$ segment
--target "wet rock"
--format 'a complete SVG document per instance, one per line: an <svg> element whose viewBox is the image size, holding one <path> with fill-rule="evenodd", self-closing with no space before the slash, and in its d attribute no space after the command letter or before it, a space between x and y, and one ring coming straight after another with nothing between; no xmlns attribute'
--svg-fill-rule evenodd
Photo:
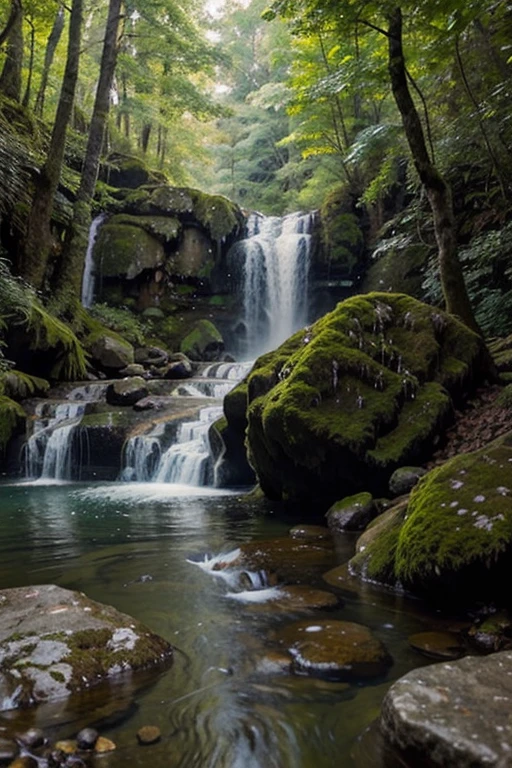
<svg viewBox="0 0 512 768"><path fill-rule="evenodd" d="M106 401L111 405L128 406L132 406L140 400L148 396L148 390L146 382L142 377L135 376L125 378L111 383L108 387L106 393Z"/></svg>
<svg viewBox="0 0 512 768"><path fill-rule="evenodd" d="M19 742L25 746L30 749L36 749L44 745L45 741L45 737L44 733L41 729L37 728L32 728L18 736Z"/></svg>
<svg viewBox="0 0 512 768"><path fill-rule="evenodd" d="M335 620L325 620L315 621L303 620L287 626L276 633L276 637L281 646L285 647L293 658L292 669L297 673L338 680L378 677L384 673L391 663L391 658L383 645L371 632L367 627L355 623Z"/></svg>
<svg viewBox="0 0 512 768"><path fill-rule="evenodd" d="M17 757L19 749L17 744L13 741L9 739L0 738L0 765L3 765L9 763Z"/></svg>
<svg viewBox="0 0 512 768"><path fill-rule="evenodd" d="M162 377L167 379L178 380L190 378L193 373L193 367L191 362L187 359L170 362L162 371Z"/></svg>
<svg viewBox="0 0 512 768"><path fill-rule="evenodd" d="M322 539L330 539L332 535L330 530L324 526L314 525L298 525L290 529L289 533L292 538L309 540Z"/></svg>
<svg viewBox="0 0 512 768"><path fill-rule="evenodd" d="M426 469L419 467L401 467L394 471L389 481L389 490L393 496L400 496L409 493L419 480L422 477L426 474Z"/></svg>
<svg viewBox="0 0 512 768"><path fill-rule="evenodd" d="M88 750L92 750L94 747L99 737L99 734L97 730L91 727L82 729L77 735L76 738L77 745L79 749Z"/></svg>
<svg viewBox="0 0 512 768"><path fill-rule="evenodd" d="M87 768L87 764L84 759L80 756L76 754L71 754L66 760L66 768Z"/></svg>
<svg viewBox="0 0 512 768"><path fill-rule="evenodd" d="M366 581L371 581L395 586L396 580L394 569L395 565L395 553L401 528L408 509L407 497L375 519L358 539L356 543L356 553L349 562L349 569L351 573Z"/></svg>
<svg viewBox="0 0 512 768"><path fill-rule="evenodd" d="M94 751L99 754L107 753L116 750L116 744L111 740L105 737L99 736L96 742L94 747Z"/></svg>
<svg viewBox="0 0 512 768"><path fill-rule="evenodd" d="M60 768L60 766L64 765L67 757L65 752L57 748L53 748L49 753L47 757L48 764L49 768Z"/></svg>
<svg viewBox="0 0 512 768"><path fill-rule="evenodd" d="M327 522L331 531L351 531L364 530L370 521L376 517L379 512L378 508L375 504L371 494L365 492L344 498L331 506L327 513Z"/></svg>
<svg viewBox="0 0 512 768"><path fill-rule="evenodd" d="M512 652L501 652L487 657L467 657L458 661L433 665L409 672L391 687L383 702L381 720L381 728L387 741L397 748L407 752L409 765L428 756L431 763L452 768L495 766L509 766L512 749L512 723L510 716L512 701Z"/></svg>
<svg viewBox="0 0 512 768"><path fill-rule="evenodd" d="M139 744L144 745L149 745L153 744L157 742L161 739L161 730L156 726L150 726L144 726L139 729L136 734Z"/></svg>
<svg viewBox="0 0 512 768"><path fill-rule="evenodd" d="M196 322L190 331L181 342L180 351L187 356L190 360L199 361L215 361L221 359L224 351L224 342L221 334L211 321L203 319Z"/></svg>
<svg viewBox="0 0 512 768"><path fill-rule="evenodd" d="M114 337L106 335L102 335L93 341L88 347L94 365L103 369L110 370L119 370L124 368L134 362L134 353L133 346L119 337Z"/></svg>
<svg viewBox="0 0 512 768"><path fill-rule="evenodd" d="M299 540L287 537L265 540L255 540L244 543L240 546L240 552L236 560L227 564L223 567L241 567L275 573L281 581L288 583L300 583L306 581L332 567L335 563L335 553L331 540ZM219 564L219 570L223 564Z"/></svg>
<svg viewBox="0 0 512 768"><path fill-rule="evenodd" d="M171 646L134 619L108 606L91 600L81 593L63 589L54 585L39 586L0 590L0 710L12 709L67 696L71 693L124 672L163 663L173 655Z"/></svg>
<svg viewBox="0 0 512 768"><path fill-rule="evenodd" d="M512 621L509 613L505 611L501 611L486 618L481 623L470 628L468 633L471 643L480 653L489 653L512 648Z"/></svg>
<svg viewBox="0 0 512 768"><path fill-rule="evenodd" d="M466 654L466 648L460 637L454 633L439 631L432 631L430 632L422 632L409 636L408 641L412 648L420 652L430 658L455 660Z"/></svg>
<svg viewBox="0 0 512 768"><path fill-rule="evenodd" d="M119 371L119 374L124 377L137 376L144 376L145 372L145 369L143 365L134 363L127 366L123 369Z"/></svg>
<svg viewBox="0 0 512 768"><path fill-rule="evenodd" d="M56 750L65 754L66 756L74 754L77 750L77 746L76 741L72 740L60 740L53 746Z"/></svg>
<svg viewBox="0 0 512 768"><path fill-rule="evenodd" d="M286 653L275 651L269 651L260 659L256 663L256 671L266 675L283 674L289 674L291 670L292 659L290 655Z"/></svg>
<svg viewBox="0 0 512 768"><path fill-rule="evenodd" d="M252 609L260 611L270 611L279 613L284 612L300 612L318 609L326 609L333 608L340 605L341 599L337 596L327 591L300 585L292 585L273 589L273 595L269 599L262 603L254 602L250 602L249 605ZM254 594L257 596L257 589Z"/></svg>
<svg viewBox="0 0 512 768"><path fill-rule="evenodd" d="M166 365L169 359L168 353L164 350L157 347L140 347L135 349L134 354L134 359L135 363L141 364L144 366L148 367L152 365L158 367Z"/></svg>

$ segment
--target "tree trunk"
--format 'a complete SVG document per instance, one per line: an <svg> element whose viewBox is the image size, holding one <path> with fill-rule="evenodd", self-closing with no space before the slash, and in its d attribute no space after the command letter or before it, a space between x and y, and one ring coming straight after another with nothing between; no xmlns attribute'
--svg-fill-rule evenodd
<svg viewBox="0 0 512 768"><path fill-rule="evenodd" d="M11 0L11 11L8 19L6 24L4 28L0 33L0 45L2 45L9 36L11 30L17 19L18 15L22 14L21 0Z"/></svg>
<svg viewBox="0 0 512 768"><path fill-rule="evenodd" d="M65 19L64 14L64 9L61 5L58 10L54 21L52 29L48 38L46 47L41 81L36 98L34 110L36 114L42 117L44 108L44 104L50 69L54 58L55 52L63 31Z"/></svg>
<svg viewBox="0 0 512 768"><path fill-rule="evenodd" d="M79 66L82 19L82 0L73 0L70 23L67 57L65 71L48 154L36 185L31 211L28 219L27 232L23 250L22 267L22 274L36 289L40 289L43 283L51 245L50 223L54 197L60 178L64 155L66 132L72 113Z"/></svg>
<svg viewBox="0 0 512 768"><path fill-rule="evenodd" d="M23 52L23 16L21 12L21 3L12 3L19 6L19 12L15 15L9 31L6 56L2 72L0 76L0 91L6 96L18 102L21 100L22 78Z"/></svg>
<svg viewBox="0 0 512 768"><path fill-rule="evenodd" d="M30 27L30 48L28 72L26 87L22 103L23 107L28 108L29 106L31 95L34 65L35 51L35 27L32 20L28 20Z"/></svg>
<svg viewBox="0 0 512 768"><path fill-rule="evenodd" d="M438 250L440 278L447 311L459 317L467 326L480 333L468 296L458 255L457 236L450 188L431 161L427 148L423 129L417 110L409 91L402 41L402 17L401 10L398 6L389 14L388 41L389 60L388 64L394 98L402 118L404 129L414 162L431 207Z"/></svg>
<svg viewBox="0 0 512 768"><path fill-rule="evenodd" d="M118 49L118 35L121 16L122 0L110 0L100 68L100 72L79 189L74 208L73 221L68 229L56 279L56 306L63 313L79 299L88 236L91 220L91 205L97 178L100 157L110 105L110 93L116 65Z"/></svg>

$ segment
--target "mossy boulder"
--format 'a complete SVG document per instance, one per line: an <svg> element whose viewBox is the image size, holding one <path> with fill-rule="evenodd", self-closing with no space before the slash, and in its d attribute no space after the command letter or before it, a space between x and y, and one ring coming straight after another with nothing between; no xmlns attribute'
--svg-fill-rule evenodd
<svg viewBox="0 0 512 768"><path fill-rule="evenodd" d="M221 334L212 322L205 319L196 322L188 334L182 340L180 346L180 351L193 361L214 361L219 359L224 349L224 342Z"/></svg>
<svg viewBox="0 0 512 768"><path fill-rule="evenodd" d="M512 572L512 432L477 452L456 456L424 477L411 493L406 519L399 532L394 565L395 576L408 588L416 592L434 594L444 598L456 597L459 602L481 599L509 600L509 585Z"/></svg>
<svg viewBox="0 0 512 768"><path fill-rule="evenodd" d="M356 553L349 563L349 572L365 581L375 582L394 586L396 582L395 573L395 558L399 535L407 511L408 499L400 501L397 505L378 516L367 528L356 543Z"/></svg>
<svg viewBox="0 0 512 768"><path fill-rule="evenodd" d="M106 393L106 400L109 405L132 406L140 400L148 396L149 392L145 379L140 376L130 376L111 383L108 387Z"/></svg>
<svg viewBox="0 0 512 768"><path fill-rule="evenodd" d="M116 225L138 227L144 230L147 234L163 243L167 243L178 239L181 231L181 224L178 218L173 216L143 215L118 214L109 220L109 225Z"/></svg>
<svg viewBox="0 0 512 768"><path fill-rule="evenodd" d="M426 474L426 470L421 467L401 467L394 471L390 478L389 485L390 492L394 497L403 495L410 492L420 479L422 477Z"/></svg>
<svg viewBox="0 0 512 768"><path fill-rule="evenodd" d="M123 369L134 362L134 351L133 346L116 334L101 333L90 336L86 343L86 347L92 358L92 362L103 370L112 371Z"/></svg>
<svg viewBox="0 0 512 768"><path fill-rule="evenodd" d="M360 220L354 212L354 202L343 187L339 187L327 196L322 206L320 213L322 242L324 247L320 250L319 261L329 265L330 274L334 274L340 277L350 278L355 276L362 269L365 245L363 232Z"/></svg>
<svg viewBox="0 0 512 768"><path fill-rule="evenodd" d="M164 250L161 242L139 226L123 223L124 219L122 216L114 216L100 228L94 248L94 259L96 266L96 270L103 278L118 277L132 279L138 275L145 269L153 269L164 262Z"/></svg>
<svg viewBox="0 0 512 768"><path fill-rule="evenodd" d="M330 508L327 513L327 520L329 528L333 531L356 530L363 530L373 518L377 515L379 510L375 503L371 494L366 492L362 492L336 502Z"/></svg>
<svg viewBox="0 0 512 768"><path fill-rule="evenodd" d="M127 672L164 663L172 658L172 648L167 641L153 633L141 623L109 606L91 600L81 593L63 589L53 584L0 590L0 710L12 709L68 696L72 693Z"/></svg>
<svg viewBox="0 0 512 768"><path fill-rule="evenodd" d="M377 249L373 252L370 263L362 284L363 291L385 291L402 292L412 296L419 297L423 296L421 287L424 277L424 269L432 249L426 245L414 243L408 236L398 236L382 241Z"/></svg>
<svg viewBox="0 0 512 768"><path fill-rule="evenodd" d="M351 298L343 302L308 329L297 333L276 350L258 359L247 379L247 443L250 461L256 472L262 489L271 498L329 506L340 497L365 490L383 496L391 473L401 465L422 463L431 453L434 438L440 434L451 417L453 399L472 389L481 374L482 343L479 337L454 318L405 295L376 293ZM230 422L230 408L238 396L235 392L229 397L225 412Z"/></svg>

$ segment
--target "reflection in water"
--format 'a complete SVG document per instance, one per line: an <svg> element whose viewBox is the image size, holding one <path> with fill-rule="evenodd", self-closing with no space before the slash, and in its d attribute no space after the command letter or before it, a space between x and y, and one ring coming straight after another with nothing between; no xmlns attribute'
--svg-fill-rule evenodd
<svg viewBox="0 0 512 768"><path fill-rule="evenodd" d="M214 578L206 571L216 554L234 552L243 541L287 535L288 526L237 495L206 492L193 496L167 486L114 484L110 485L27 486L0 486L0 588L46 582L81 591L138 618L177 647L173 667L160 673L125 676L113 685L104 685L63 702L52 703L24 712L2 713L0 723L16 729L34 723L50 729L55 737L72 737L83 724L95 725L119 747L108 759L108 768L151 765L155 768L323 768L355 765L349 757L359 733L377 716L380 702L390 680L377 680L373 686L339 684L269 672L261 662L272 648L272 632L297 615L253 610L241 600L225 599L234 591L227 578ZM369 624L396 659L390 674L395 678L423 661L406 644L407 635L423 628L421 616L396 611L394 598L381 599L372 589L364 602L347 594L345 606L328 615ZM135 731L147 723L159 726L163 740L149 749L136 746Z"/></svg>

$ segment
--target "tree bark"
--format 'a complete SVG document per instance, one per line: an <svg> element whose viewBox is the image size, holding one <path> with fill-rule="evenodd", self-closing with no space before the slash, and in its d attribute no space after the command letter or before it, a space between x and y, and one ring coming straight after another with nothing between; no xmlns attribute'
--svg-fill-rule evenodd
<svg viewBox="0 0 512 768"><path fill-rule="evenodd" d="M121 14L122 0L110 0L100 67L100 72L79 189L74 208L73 221L68 229L55 283L57 307L62 314L79 300L87 241L91 220L91 205L97 178L100 157L110 106L110 94L118 55L118 37Z"/></svg>
<svg viewBox="0 0 512 768"><path fill-rule="evenodd" d="M73 0L70 21L68 47L65 71L47 158L37 181L31 211L28 219L27 232L23 250L22 275L38 290L42 287L51 246L50 224L54 197L59 182L64 156L66 133L72 114L79 66L83 0Z"/></svg>
<svg viewBox="0 0 512 768"><path fill-rule="evenodd" d="M52 29L48 38L45 53L42 76L35 103L34 110L36 114L42 117L44 108L44 104L50 69L53 62L56 49L62 35L65 20L64 13L64 9L61 5L58 10L54 21Z"/></svg>
<svg viewBox="0 0 512 768"><path fill-rule="evenodd" d="M4 28L0 33L0 45L2 45L9 36L11 30L17 19L18 15L22 14L21 0L11 0L11 11L8 19L6 24Z"/></svg>
<svg viewBox="0 0 512 768"><path fill-rule="evenodd" d="M13 19L9 29L6 57L0 78L0 91L6 96L18 102L21 102L22 76L23 54L23 16L21 10L21 2L13 2L12 5L17 7L17 11L12 18Z"/></svg>
<svg viewBox="0 0 512 768"><path fill-rule="evenodd" d="M396 7L388 16L388 66L394 98L402 118L403 126L417 172L424 187L432 212L438 251L440 278L447 311L459 317L467 326L480 333L469 299L457 253L458 249L455 221L450 187L433 164L428 152L423 129L416 107L409 91L402 40L402 15L400 7Z"/></svg>

